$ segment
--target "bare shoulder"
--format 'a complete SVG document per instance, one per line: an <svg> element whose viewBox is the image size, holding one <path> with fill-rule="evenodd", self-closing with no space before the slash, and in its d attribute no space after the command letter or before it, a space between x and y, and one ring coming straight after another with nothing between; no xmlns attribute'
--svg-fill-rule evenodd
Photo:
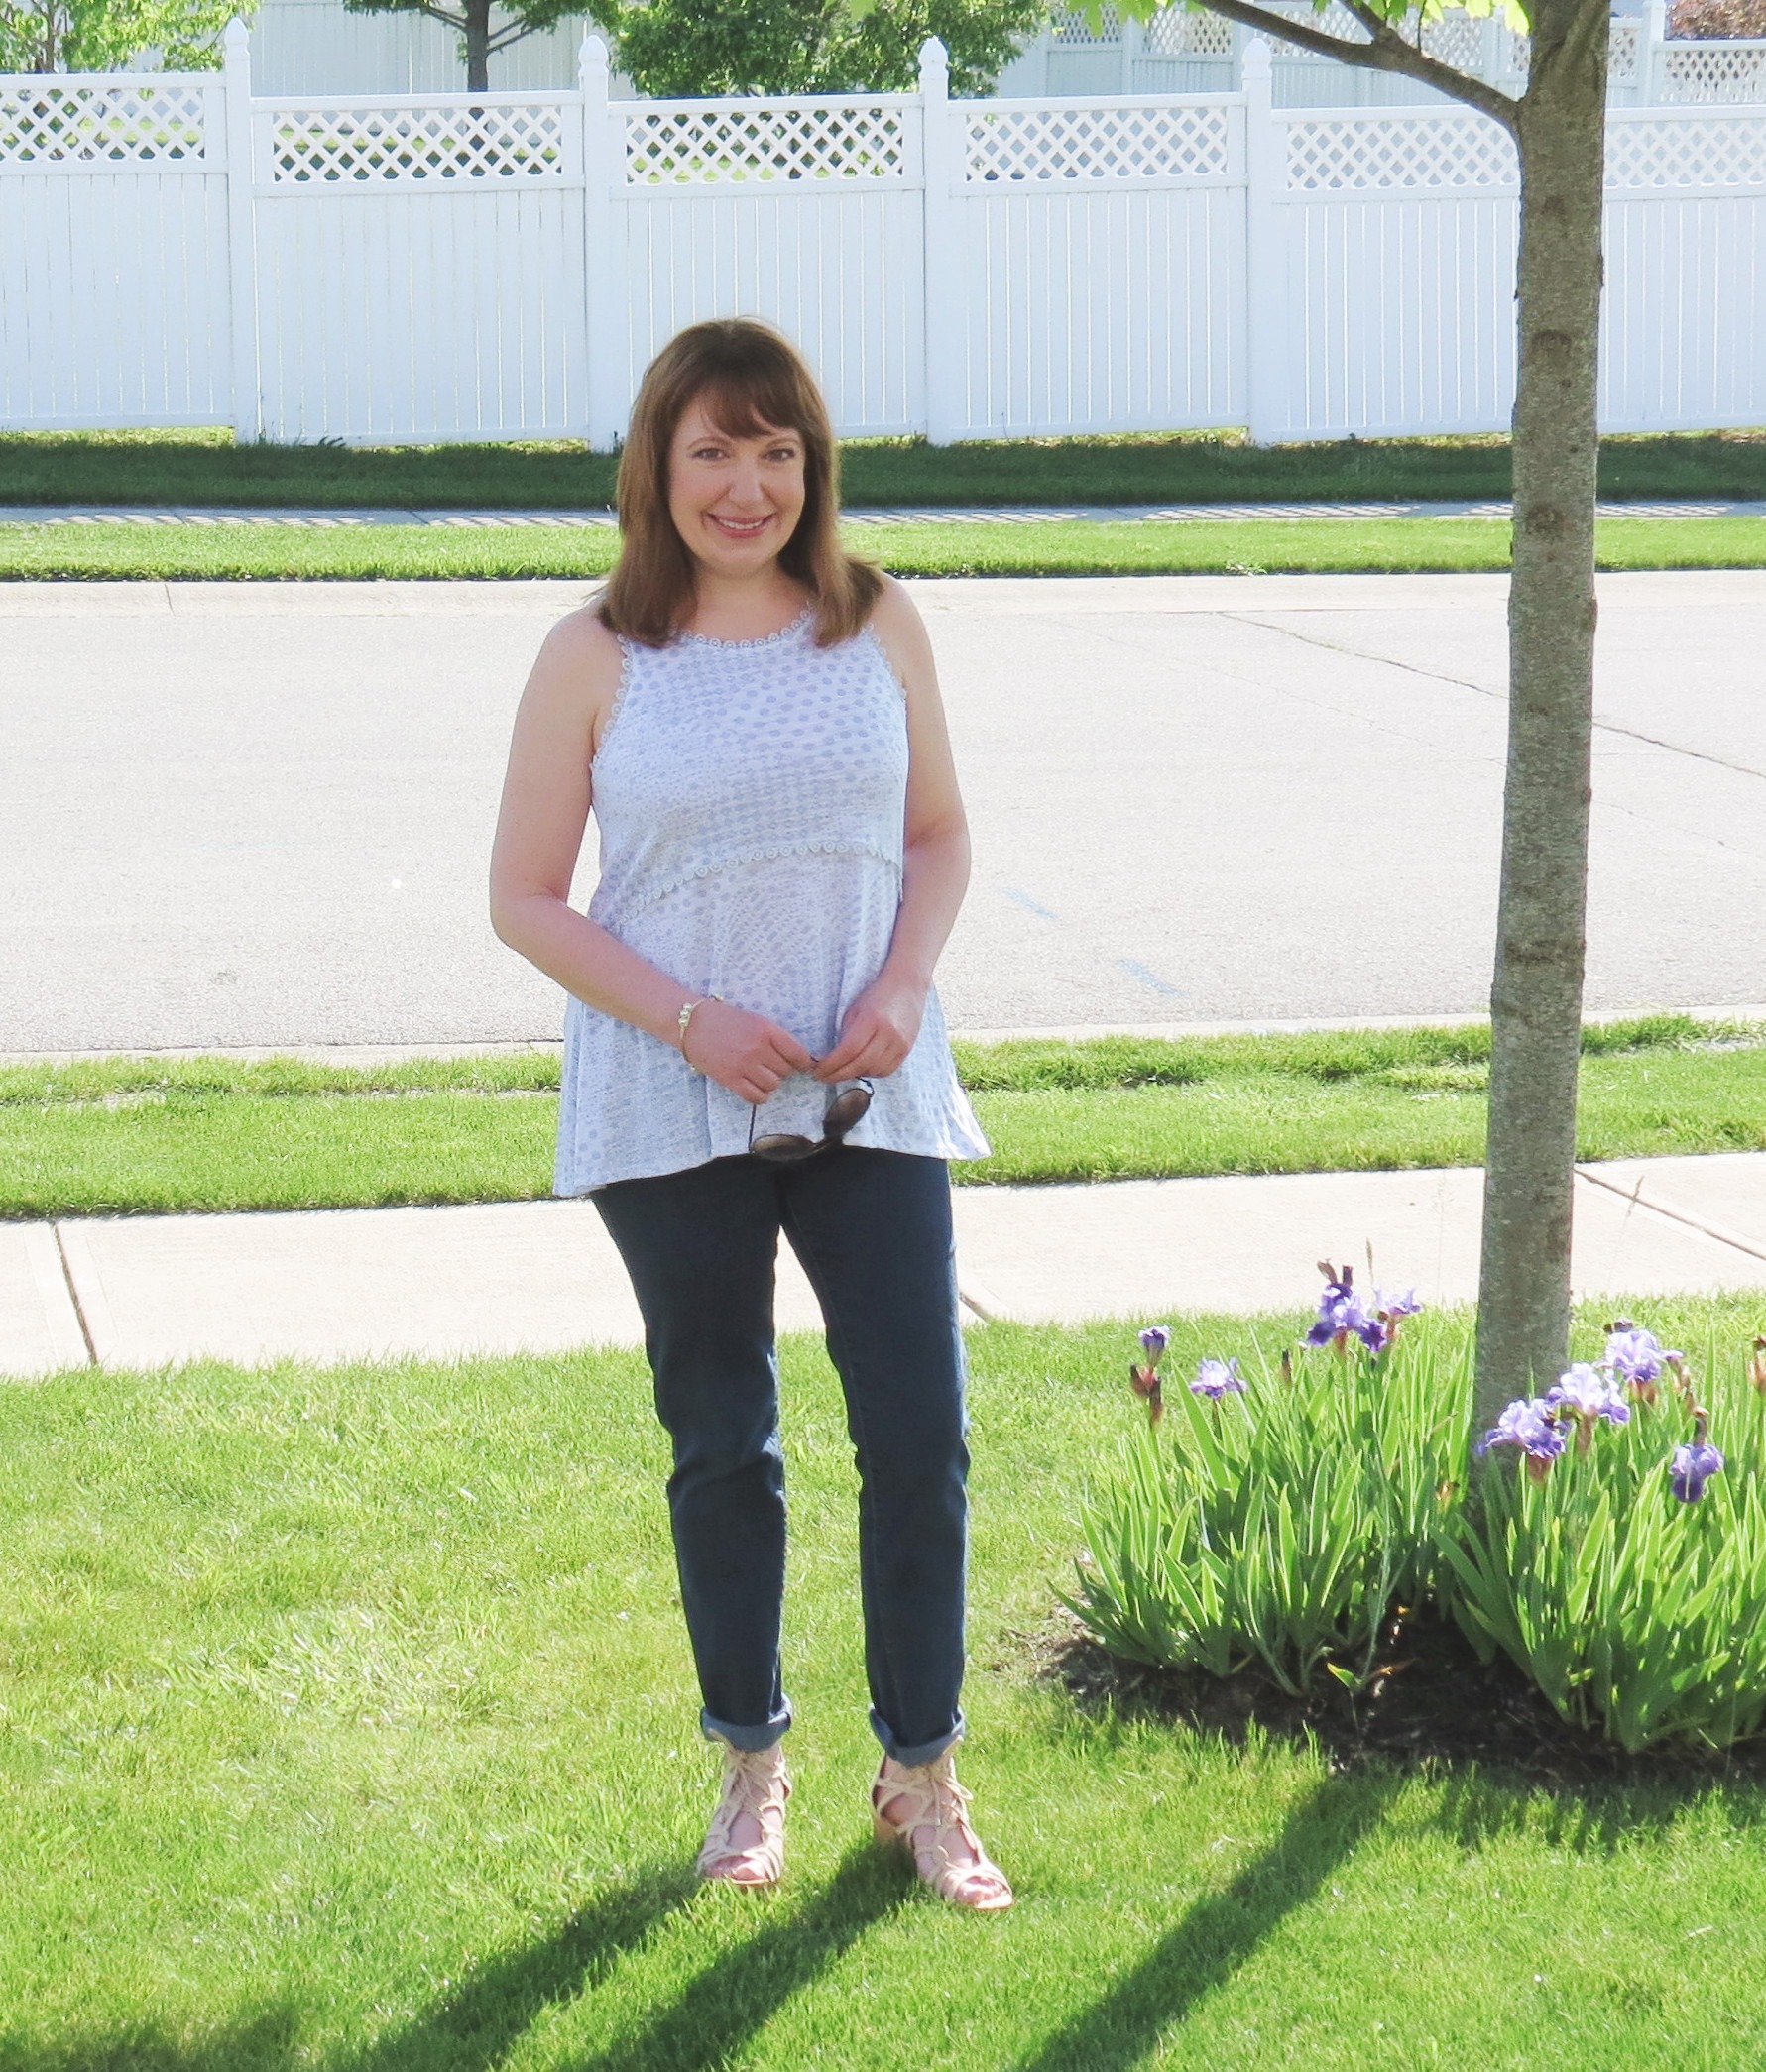
<svg viewBox="0 0 1766 2072"><path fill-rule="evenodd" d="M871 614L870 628L887 656L896 675L911 692L916 682L930 679L933 668L931 644L922 618L909 590L895 578L884 574L881 592Z"/></svg>
<svg viewBox="0 0 1766 2072"><path fill-rule="evenodd" d="M569 673L579 673L599 678L610 672L616 684L624 662L619 639L598 616L597 603L592 600L556 621L548 631L539 655L553 667Z"/></svg>
<svg viewBox="0 0 1766 2072"><path fill-rule="evenodd" d="M561 720L566 716L585 731L593 752L618 692L625 661L619 639L598 617L593 601L560 618L548 630L529 676L528 697Z"/></svg>

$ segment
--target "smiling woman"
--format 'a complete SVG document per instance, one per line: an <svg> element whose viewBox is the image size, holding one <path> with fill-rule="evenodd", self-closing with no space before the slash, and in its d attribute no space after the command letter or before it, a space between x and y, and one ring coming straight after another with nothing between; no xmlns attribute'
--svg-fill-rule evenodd
<svg viewBox="0 0 1766 2072"><path fill-rule="evenodd" d="M955 1904L998 1911L1013 1895L970 1828L951 1754L961 1735L968 1452L947 1162L989 1150L959 1084L931 976L968 882L968 833L926 635L902 589L838 544L835 448L823 401L796 351L767 326L735 318L694 325L665 347L643 381L620 470L621 559L603 596L548 634L518 713L491 879L497 933L568 990L554 1192L591 1196L632 1276L675 1467L667 1489L686 1621L701 1684L703 1732L724 1745L724 1788L698 1863L702 1876L751 1887L780 1879L788 1777L779 1745L792 1716L779 1679L785 1522L772 1309L776 1242L784 1232L819 1297L858 1453L870 1720L884 1753L870 1803L878 1839L907 1848L923 1880ZM600 879L586 915L567 900L590 806L601 834Z"/></svg>
<svg viewBox="0 0 1766 2072"><path fill-rule="evenodd" d="M671 342L648 370L636 403L617 481L622 552L601 604L599 617L615 633L663 647L687 622L702 635L749 638L813 599L818 646L853 637L867 625L885 587L880 570L846 552L838 536L837 450L823 400L803 361L767 328L742 319L696 325Z"/></svg>

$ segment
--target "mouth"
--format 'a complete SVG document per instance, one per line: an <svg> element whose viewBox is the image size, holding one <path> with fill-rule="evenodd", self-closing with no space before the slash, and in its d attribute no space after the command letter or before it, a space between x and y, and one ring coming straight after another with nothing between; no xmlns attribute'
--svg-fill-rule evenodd
<svg viewBox="0 0 1766 2072"><path fill-rule="evenodd" d="M704 517L707 523L724 536L734 541L744 541L756 539L773 520L773 515L769 513L747 518L732 518L713 513L704 513Z"/></svg>

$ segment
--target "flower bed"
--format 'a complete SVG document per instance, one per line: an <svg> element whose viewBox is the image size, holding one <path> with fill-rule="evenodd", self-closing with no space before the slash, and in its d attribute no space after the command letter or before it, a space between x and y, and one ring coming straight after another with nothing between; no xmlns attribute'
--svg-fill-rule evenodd
<svg viewBox="0 0 1766 2072"><path fill-rule="evenodd" d="M1569 1728L1594 1731L1631 1754L1667 1742L1722 1749L1759 1734L1766 1723L1766 1514L1761 1498L1766 1387L1766 1336L1726 1365L1712 1350L1702 1381L1687 1358L1626 1319L1609 1325L1601 1358L1573 1365L1541 1396L1516 1402L1470 1447L1471 1348L1419 1324L1413 1296L1360 1295L1348 1268L1329 1267L1317 1322L1303 1346L1203 1359L1183 1384L1164 1371L1172 1333L1149 1325L1129 1379L1147 1418L1126 1444L1120 1472L1085 1513L1086 1555L1069 1605L1106 1650L1133 1662L1232 1676L1252 1665L1288 1695L1304 1695L1323 1671L1356 1694L1387 1672L1393 1625L1433 1612L1455 1624L1487 1665L1503 1656L1525 1673Z"/></svg>

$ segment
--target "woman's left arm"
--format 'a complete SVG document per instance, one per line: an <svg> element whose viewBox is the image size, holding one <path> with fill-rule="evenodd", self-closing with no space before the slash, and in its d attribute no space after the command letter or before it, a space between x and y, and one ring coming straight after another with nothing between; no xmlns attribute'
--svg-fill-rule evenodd
<svg viewBox="0 0 1766 2072"><path fill-rule="evenodd" d="M888 577L870 624L905 693L909 749L904 832L903 891L887 956L879 975L847 1010L835 1048L816 1066L815 1077L825 1082L887 1076L903 1062L917 1037L936 963L961 907L971 870L969 837L929 638L911 598L900 584Z"/></svg>

